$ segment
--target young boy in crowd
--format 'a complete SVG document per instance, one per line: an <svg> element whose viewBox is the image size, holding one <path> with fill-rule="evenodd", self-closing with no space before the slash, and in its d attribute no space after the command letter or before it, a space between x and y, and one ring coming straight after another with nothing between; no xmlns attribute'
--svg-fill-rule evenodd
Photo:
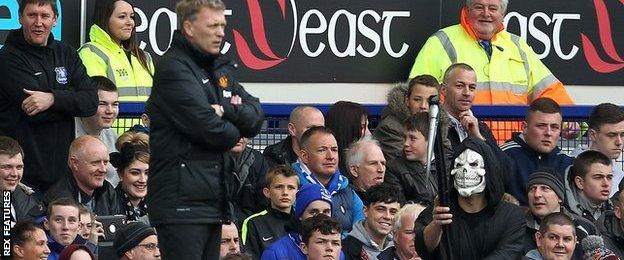
<svg viewBox="0 0 624 260"><path fill-rule="evenodd" d="M397 189L398 193L402 194L407 201L411 201L425 205L431 205L434 197L437 193L437 183L435 175L435 167L432 167L432 172L428 177L426 174L427 150L429 130L429 118L427 112L419 112L409 117L405 123L406 132L404 137L403 150L402 156L388 162L385 177L385 182L392 185Z"/></svg>
<svg viewBox="0 0 624 260"><path fill-rule="evenodd" d="M247 253L250 253L254 259L259 259L263 251L271 244L282 236L286 234L285 225L293 218L292 209L299 184L299 180L297 174L288 166L281 165L273 168L268 171L265 178L266 185L263 191L264 196L270 200L270 208L248 217L243 223L242 228L242 243Z"/></svg>
<svg viewBox="0 0 624 260"><path fill-rule="evenodd" d="M320 214L302 221L302 240L300 243L300 247L308 260L325 259L339 259L341 254L341 224L336 220L328 216Z"/></svg>
<svg viewBox="0 0 624 260"><path fill-rule="evenodd" d="M582 153L575 159L573 164L566 173L566 195L568 207L572 212L589 220L594 222L606 211L612 209L612 205L609 199L613 176L613 172L610 158L598 151L589 150Z"/></svg>

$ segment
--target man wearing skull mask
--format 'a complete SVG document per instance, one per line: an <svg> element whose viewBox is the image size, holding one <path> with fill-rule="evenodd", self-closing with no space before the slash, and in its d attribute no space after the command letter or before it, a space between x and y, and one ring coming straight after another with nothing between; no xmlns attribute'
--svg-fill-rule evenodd
<svg viewBox="0 0 624 260"><path fill-rule="evenodd" d="M522 245L525 223L522 209L515 205L501 201L504 191L503 165L496 160L497 156L490 146L483 141L473 137L468 137L457 147L453 157L453 167L451 171L450 182L454 183L450 191L450 205L444 206L429 207L418 217L415 230L415 243L418 255L425 259L443 259L447 254L443 251L448 248L459 259L516 259L520 257L523 251ZM450 225L451 245L446 245L446 233L441 229L445 225Z"/></svg>

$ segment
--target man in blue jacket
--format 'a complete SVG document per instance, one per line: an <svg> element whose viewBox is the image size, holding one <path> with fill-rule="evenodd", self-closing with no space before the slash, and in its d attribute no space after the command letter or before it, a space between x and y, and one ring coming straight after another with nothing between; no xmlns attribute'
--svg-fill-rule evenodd
<svg viewBox="0 0 624 260"><path fill-rule="evenodd" d="M332 196L332 217L336 219L341 223L343 235L351 231L353 224L360 220L364 219L363 208L363 202L351 187L347 178L341 174L338 168L339 163L337 142L330 129L322 126L317 126L309 129L302 135L300 144L301 146L301 157L293 165L293 169L298 172L300 183L304 185L309 183L321 186L327 190Z"/></svg>
<svg viewBox="0 0 624 260"><path fill-rule="evenodd" d="M565 154L557 145L560 137L562 121L562 117L559 105L550 98L539 98L532 102L525 116L524 128L523 132L501 146L501 148L509 157L514 159L515 172L510 173L507 192L514 196L519 201L521 206L526 206L528 201L526 192L529 174L539 168L547 167L555 169L558 178L563 181L563 175L567 167L572 164L573 159Z"/></svg>

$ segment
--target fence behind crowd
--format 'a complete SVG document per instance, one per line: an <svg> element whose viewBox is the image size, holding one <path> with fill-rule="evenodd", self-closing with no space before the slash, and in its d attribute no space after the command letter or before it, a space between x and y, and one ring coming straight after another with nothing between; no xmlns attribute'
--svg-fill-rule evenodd
<svg viewBox="0 0 624 260"><path fill-rule="evenodd" d="M527 107L525 106L474 106L472 110L477 117L496 129L493 133L499 144L504 143L511 132L522 132L521 127ZM262 105L266 115L266 121L260 134L253 138L249 143L252 147L261 151L267 146L280 141L288 135L287 127L289 114L296 105L294 104L264 104ZM120 113L116 127L118 133L124 132L133 125L140 123L140 116L144 108L143 103L122 103L120 109ZM593 106L571 106L562 108L564 123L579 122L579 123L586 122ZM565 153L570 154L577 148L583 146L587 146L589 141L585 132L580 132L583 134L571 139L560 138L559 145ZM371 132L375 130L385 105L365 105L369 115L369 125ZM325 113L328 110L330 105L322 104L314 105ZM620 166L624 168L624 161L621 155L616 161Z"/></svg>

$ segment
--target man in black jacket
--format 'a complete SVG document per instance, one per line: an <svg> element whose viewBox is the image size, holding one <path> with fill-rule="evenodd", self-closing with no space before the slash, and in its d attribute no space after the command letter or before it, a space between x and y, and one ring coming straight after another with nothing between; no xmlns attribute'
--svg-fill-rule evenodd
<svg viewBox="0 0 624 260"><path fill-rule="evenodd" d="M251 215L266 209L269 203L263 194L263 189L265 186L265 176L269 168L269 160L264 157L261 152L256 150L251 147L247 146L249 138L242 137L236 145L231 149L226 158L234 163L231 172L233 175L235 182L234 182L232 203L234 207L234 216L237 226L241 226L244 220Z"/></svg>
<svg viewBox="0 0 624 260"><path fill-rule="evenodd" d="M71 198L88 208L89 210L97 215L108 215L125 214L122 204L114 188L105 178L107 173L106 171L109 160L109 154L104 144L97 138L89 135L85 135L77 138L70 146L69 154L69 167L71 172L52 186L44 196L44 204L47 205L53 201L60 198Z"/></svg>
<svg viewBox="0 0 624 260"><path fill-rule="evenodd" d="M55 0L27 0L20 2L19 13L21 28L10 32L3 47L0 51L0 121L0 134L12 137L20 143L28 155L25 159L24 182L31 186L38 192L45 192L49 186L61 178L67 169L67 152L70 144L74 137L74 117L88 117L95 113L98 102L97 92L77 54L76 50L54 39L50 32L51 28L55 25L58 13Z"/></svg>
<svg viewBox="0 0 624 260"><path fill-rule="evenodd" d="M325 126L325 120L321 110L311 106L297 106L291 113L289 119L288 128L289 136L279 142L265 148L263 155L276 164L283 164L290 165L297 161L298 158L301 153L300 140L305 131L315 126Z"/></svg>
<svg viewBox="0 0 624 260"><path fill-rule="evenodd" d="M605 246L620 256L624 256L624 182L620 182L619 190L611 199L615 205L614 210L610 210L606 212L596 221L596 225L600 234L604 238Z"/></svg>
<svg viewBox="0 0 624 260"><path fill-rule="evenodd" d="M418 255L424 259L446 259L445 254L451 252L456 258L467 259L518 259L522 254L525 222L522 209L515 205L500 200L504 193L504 181L502 175L502 167L490 145L479 139L468 137L456 149L454 156L450 179L453 184L450 188L449 205L429 207L418 217L415 232L415 243ZM443 225L450 225L449 234L442 230Z"/></svg>
<svg viewBox="0 0 624 260"><path fill-rule="evenodd" d="M221 224L233 220L230 204L234 182L232 174L228 174L233 166L224 159L227 152L243 137L253 137L259 132L264 119L259 100L246 92L233 76L234 64L219 53L223 40L226 21L224 13L225 6L221 0L181 0L176 7L180 30L174 32L171 46L156 67L152 92L146 107L151 123L150 145L151 153L147 200L150 223L156 227L163 259L218 259Z"/></svg>

